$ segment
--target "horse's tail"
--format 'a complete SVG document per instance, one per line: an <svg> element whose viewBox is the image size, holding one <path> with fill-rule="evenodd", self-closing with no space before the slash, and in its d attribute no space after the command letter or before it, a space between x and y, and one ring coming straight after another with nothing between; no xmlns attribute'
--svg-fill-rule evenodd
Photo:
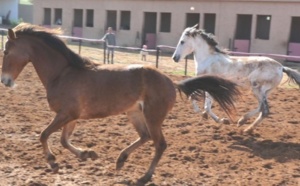
<svg viewBox="0 0 300 186"><path fill-rule="evenodd" d="M236 83L233 82L217 76L205 75L203 76L199 76L194 78L190 78L182 81L178 83L175 85L179 91L181 97L181 92L182 92L188 97L193 97L193 99L198 98L203 95L204 92L208 92L219 104L224 110L232 120L231 116L232 110L235 110L234 102L236 97L240 96L240 92Z"/></svg>
<svg viewBox="0 0 300 186"><path fill-rule="evenodd" d="M288 67L283 67L283 72L287 74L289 78L289 82L292 82L296 84L300 87L300 72L298 72L298 71Z"/></svg>

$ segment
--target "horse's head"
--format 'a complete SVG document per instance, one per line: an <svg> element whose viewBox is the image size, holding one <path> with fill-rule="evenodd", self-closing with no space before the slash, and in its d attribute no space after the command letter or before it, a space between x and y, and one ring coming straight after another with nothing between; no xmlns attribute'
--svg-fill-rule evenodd
<svg viewBox="0 0 300 186"><path fill-rule="evenodd" d="M15 33L12 29L8 29L8 40L5 45L2 68L1 81L5 86L11 87L14 85L14 81L18 76L22 70L29 61L29 55L27 51L26 53L26 45L29 45L24 42L23 42L18 38L17 38Z"/></svg>
<svg viewBox="0 0 300 186"><path fill-rule="evenodd" d="M175 62L179 62L180 59L184 58L188 55L194 51L195 45L195 35L197 32L197 28L196 30L197 25L194 25L196 26L186 28L183 32L176 47L176 49L172 57Z"/></svg>

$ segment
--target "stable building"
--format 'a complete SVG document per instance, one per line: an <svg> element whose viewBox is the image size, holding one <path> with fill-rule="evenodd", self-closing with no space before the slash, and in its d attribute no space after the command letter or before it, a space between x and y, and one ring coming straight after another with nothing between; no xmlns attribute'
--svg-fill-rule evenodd
<svg viewBox="0 0 300 186"><path fill-rule="evenodd" d="M158 45L166 45L175 46L183 30L187 27L197 25L208 32L215 34L220 45L234 51L260 53L272 53L279 54L300 55L300 0L83 0L33 0L33 23L50 27L62 27L65 31L65 35L70 35L87 38L101 38L105 33L108 26L113 27L117 37L117 45L122 46L131 46L140 47L144 44L148 45L148 48L154 48Z"/></svg>

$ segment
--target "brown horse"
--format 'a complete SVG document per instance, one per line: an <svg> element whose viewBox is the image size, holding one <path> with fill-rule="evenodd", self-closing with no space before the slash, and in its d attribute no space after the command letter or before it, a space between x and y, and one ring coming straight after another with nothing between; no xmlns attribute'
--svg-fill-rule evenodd
<svg viewBox="0 0 300 186"><path fill-rule="evenodd" d="M61 142L62 146L68 149L79 158L84 159L90 158L95 160L98 156L94 151L77 148L70 143L69 139L75 127L75 120L79 119L100 118L118 114L125 112L135 128L139 136L137 140L121 151L116 163L116 168L120 169L130 154L136 149L149 140L153 140L155 149L155 155L146 174L138 180L138 183L144 184L150 180L157 164L167 146L162 131L162 124L166 116L173 106L176 98L176 87L188 96L195 94L200 90L209 92L220 104L225 110L229 113L232 108L235 95L239 94L235 84L224 79L212 76L205 76L187 80L175 85L168 77L157 70L153 68L140 65L130 65L126 66L110 65L99 65L79 56L70 50L61 39L57 38L56 31L24 23L19 25L13 29L8 29L8 41L6 42L3 61L1 81L5 86L12 87L16 78L28 62L32 63L47 93L47 97L50 108L56 113L55 117L46 129L41 133L40 138L45 156L53 171L57 172L59 167L51 150L48 146L47 140L52 133L62 128Z"/></svg>

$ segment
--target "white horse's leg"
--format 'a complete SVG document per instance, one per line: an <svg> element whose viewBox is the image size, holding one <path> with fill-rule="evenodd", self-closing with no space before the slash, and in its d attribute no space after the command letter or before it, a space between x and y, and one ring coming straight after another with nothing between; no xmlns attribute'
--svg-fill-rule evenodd
<svg viewBox="0 0 300 186"><path fill-rule="evenodd" d="M246 123L247 120L260 112L260 106L257 107L257 108L247 113L241 117L238 121L238 127L239 127Z"/></svg>
<svg viewBox="0 0 300 186"><path fill-rule="evenodd" d="M244 130L244 132L252 132L255 127L256 126L260 123L261 123L264 118L268 116L269 112L269 108L267 100L267 95L270 90L267 90L263 91L263 88L266 88L262 86L263 87L258 88L254 88L253 91L253 92L258 99L259 101L259 111L260 111L259 115L253 123Z"/></svg>
<svg viewBox="0 0 300 186"><path fill-rule="evenodd" d="M228 119L224 118L220 119L217 115L213 113L211 108L213 103L213 99L211 95L209 93L205 92L205 107L204 105L205 112L204 110L203 115L206 114L210 115L215 122L220 123L228 124L231 122Z"/></svg>
<svg viewBox="0 0 300 186"><path fill-rule="evenodd" d="M198 105L196 100L192 99L192 103L194 111L197 113L201 111Z"/></svg>

